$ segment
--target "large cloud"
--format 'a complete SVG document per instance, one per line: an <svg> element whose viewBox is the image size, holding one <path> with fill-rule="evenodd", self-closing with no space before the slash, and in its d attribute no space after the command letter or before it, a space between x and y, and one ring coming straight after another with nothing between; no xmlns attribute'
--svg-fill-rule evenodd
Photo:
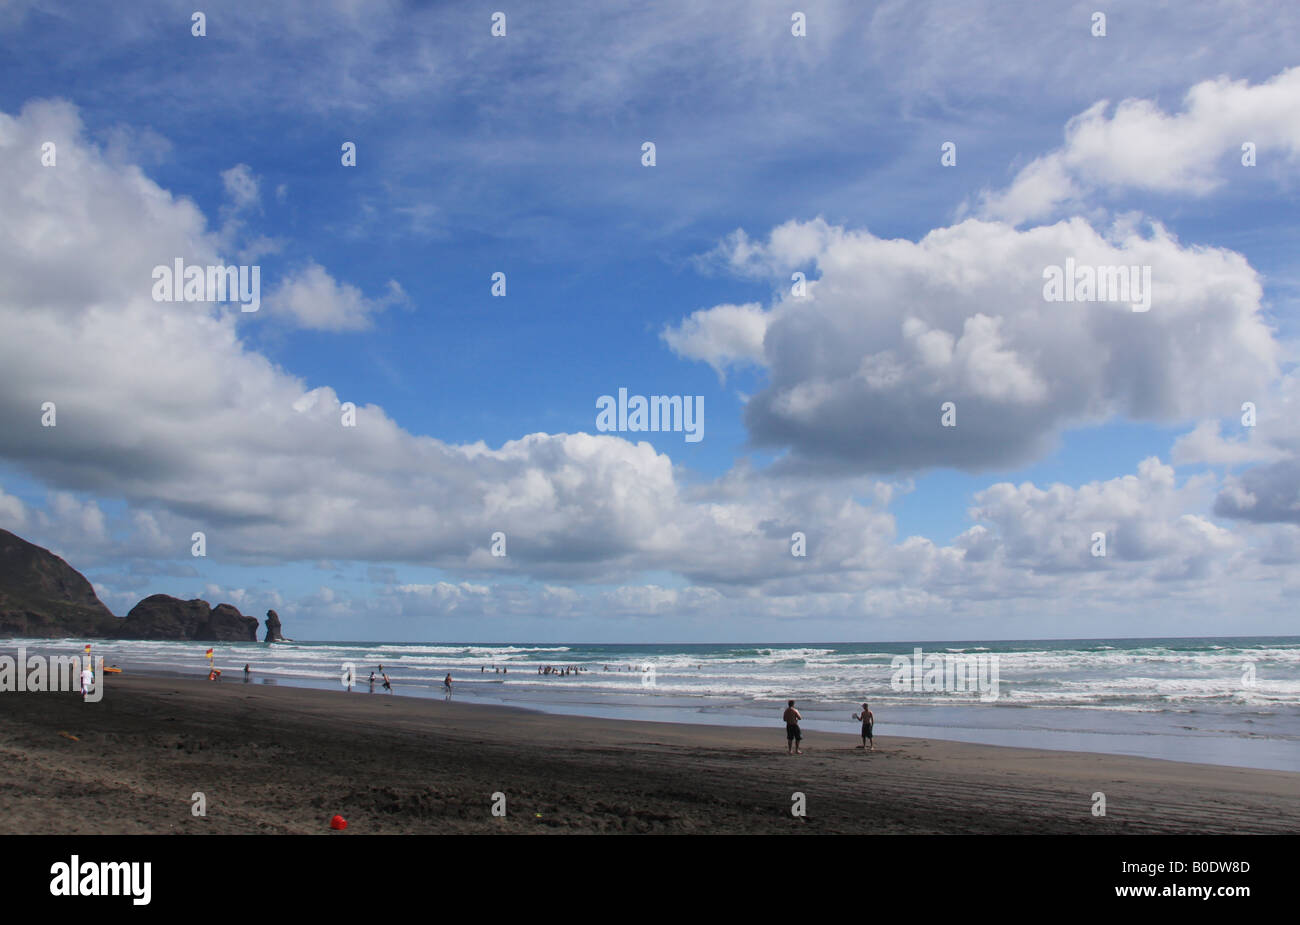
<svg viewBox="0 0 1300 925"><path fill-rule="evenodd" d="M831 570L833 558L811 567L789 561L789 531L814 529L805 486L780 486L750 474L755 491L738 490L733 498L684 497L670 459L648 445L605 435L536 433L491 448L481 443L456 445L405 431L378 406L359 401L354 426L344 426L343 399L328 386L311 387L247 346L239 331L247 316L227 304L154 302L152 268L157 265L221 263L218 241L193 203L171 196L133 167L111 164L82 139L75 109L63 103L39 103L0 120L0 253L0 453L56 489L127 500L134 508L128 531L140 553L186 555L194 529L207 532L209 554L227 559L273 561L329 559L391 561L588 579L638 569L667 568L738 583L757 571ZM328 286L321 293L301 292L300 315L334 317ZM850 519L860 532L883 516L870 505L854 505ZM37 154L46 138L58 143L58 166L41 167ZM508 556L490 555L491 536L506 533ZM42 406L55 405L57 426L42 427ZM20 504L5 501L11 520L27 516Z"/></svg>
<svg viewBox="0 0 1300 925"><path fill-rule="evenodd" d="M788 279L792 270L809 264L821 273L804 299L780 295L765 315L763 351L770 383L748 403L745 420L756 445L791 449L791 463L884 472L944 465L970 469L1022 463L1042 454L1062 428L1117 416L1168 422L1228 414L1246 397L1262 394L1277 372L1279 350L1260 312L1261 288L1258 276L1241 255L1221 248L1186 247L1157 224L1146 236L1122 224L1102 236L1081 218L1023 231L1002 224L971 220L932 232L916 243L835 227L819 219L778 226L765 243L735 234L716 256L737 272ZM1151 310L1139 313L1123 302L1045 302L1043 270L1070 261L1089 266L1151 267ZM664 333L670 343L693 345L691 355L721 366L738 355L726 340L700 335L726 326L736 307L720 305L718 324L707 309ZM947 401L957 405L956 427L942 427L940 408Z"/></svg>
<svg viewBox="0 0 1300 925"><path fill-rule="evenodd" d="M109 164L81 138L76 112L64 103L30 104L18 119L0 115L0 364L6 385L0 397L0 451L58 487L104 493L150 504L220 534L256 524L225 550L280 557L338 555L340 542L361 557L429 559L456 551L465 555L486 524L530 530L540 544L572 546L574 535L611 554L640 542L638 519L670 481L670 463L649 449L610 438L537 435L494 451L480 445L457 447L404 432L376 406L359 407L356 428L341 427L340 399L327 387L313 389L246 347L239 336L240 312L222 304L153 302L151 268L181 258L189 265L222 263L203 217L190 202L170 196L134 168ZM43 140L58 143L58 166L42 168L37 157ZM56 405L57 427L41 427L42 405Z"/></svg>

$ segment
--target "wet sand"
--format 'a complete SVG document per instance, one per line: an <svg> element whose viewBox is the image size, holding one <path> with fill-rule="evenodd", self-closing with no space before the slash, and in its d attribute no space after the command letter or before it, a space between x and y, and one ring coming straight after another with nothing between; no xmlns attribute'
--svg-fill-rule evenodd
<svg viewBox="0 0 1300 925"><path fill-rule="evenodd" d="M834 833L1235 834L1300 832L1300 774L1105 755L987 746L923 739L878 738L874 754L857 749L857 736L805 732L803 756L787 756L779 715L770 730L626 721L550 715L508 708L360 692L322 691L243 683L125 676L109 678L103 701L89 705L73 694L11 693L0 695L0 821L2 834L324 833L336 812L348 820L348 833ZM493 793L505 794L505 817L492 816ZM805 795L806 817L791 815L795 792ZM1105 793L1106 816L1092 815L1095 792ZM206 797L206 816L191 813L195 791Z"/></svg>

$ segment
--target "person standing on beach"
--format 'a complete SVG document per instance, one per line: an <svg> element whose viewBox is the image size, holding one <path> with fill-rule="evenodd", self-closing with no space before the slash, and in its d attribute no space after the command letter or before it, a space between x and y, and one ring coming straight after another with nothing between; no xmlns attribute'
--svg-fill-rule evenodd
<svg viewBox="0 0 1300 925"><path fill-rule="evenodd" d="M87 660L87 664L82 669L80 675L81 692L84 700L87 696L93 683L93 670L90 665L89 660Z"/></svg>
<svg viewBox="0 0 1300 925"><path fill-rule="evenodd" d="M250 666L247 662L243 669L244 680L247 684L250 679Z"/></svg>
<svg viewBox="0 0 1300 925"><path fill-rule="evenodd" d="M375 680L375 675L373 671L369 674L369 692L373 694L374 690Z"/></svg>
<svg viewBox="0 0 1300 925"><path fill-rule="evenodd" d="M853 719L861 721L861 735L863 743L859 748L868 748L869 743L869 750L874 750L873 728L874 722L874 714L869 708L868 704L864 702L862 705L862 713L853 713Z"/></svg>
<svg viewBox="0 0 1300 925"><path fill-rule="evenodd" d="M382 683L383 688L391 694L392 690L390 680L386 674L381 671Z"/></svg>
<svg viewBox="0 0 1300 925"><path fill-rule="evenodd" d="M787 739L787 754L802 754L802 750L798 747L802 739L799 722L802 718L800 713L795 707L795 700L789 700L787 708L784 712L783 719L786 723Z"/></svg>
<svg viewBox="0 0 1300 925"><path fill-rule="evenodd" d="M452 692L452 677L449 672L448 672L443 682L446 696L449 700Z"/></svg>

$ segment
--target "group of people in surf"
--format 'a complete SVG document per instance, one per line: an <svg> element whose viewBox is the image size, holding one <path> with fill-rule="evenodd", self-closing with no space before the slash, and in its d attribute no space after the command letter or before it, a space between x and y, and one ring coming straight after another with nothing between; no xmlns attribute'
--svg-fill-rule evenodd
<svg viewBox="0 0 1300 925"><path fill-rule="evenodd" d="M381 663L377 668L382 684L382 688L391 694L393 693L392 682ZM443 686L446 695L449 699L452 691L452 675L448 672L443 681ZM373 670L369 676L369 691L373 694L376 680L376 674Z"/></svg>

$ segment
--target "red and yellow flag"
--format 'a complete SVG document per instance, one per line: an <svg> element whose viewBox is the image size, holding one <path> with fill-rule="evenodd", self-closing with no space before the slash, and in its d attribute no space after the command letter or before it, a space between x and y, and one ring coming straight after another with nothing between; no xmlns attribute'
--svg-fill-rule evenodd
<svg viewBox="0 0 1300 925"><path fill-rule="evenodd" d="M91 644L86 644L84 647L84 651L86 655L89 655L91 651Z"/></svg>
<svg viewBox="0 0 1300 925"><path fill-rule="evenodd" d="M214 656L214 648L210 648L206 650L206 657L211 660Z"/></svg>

